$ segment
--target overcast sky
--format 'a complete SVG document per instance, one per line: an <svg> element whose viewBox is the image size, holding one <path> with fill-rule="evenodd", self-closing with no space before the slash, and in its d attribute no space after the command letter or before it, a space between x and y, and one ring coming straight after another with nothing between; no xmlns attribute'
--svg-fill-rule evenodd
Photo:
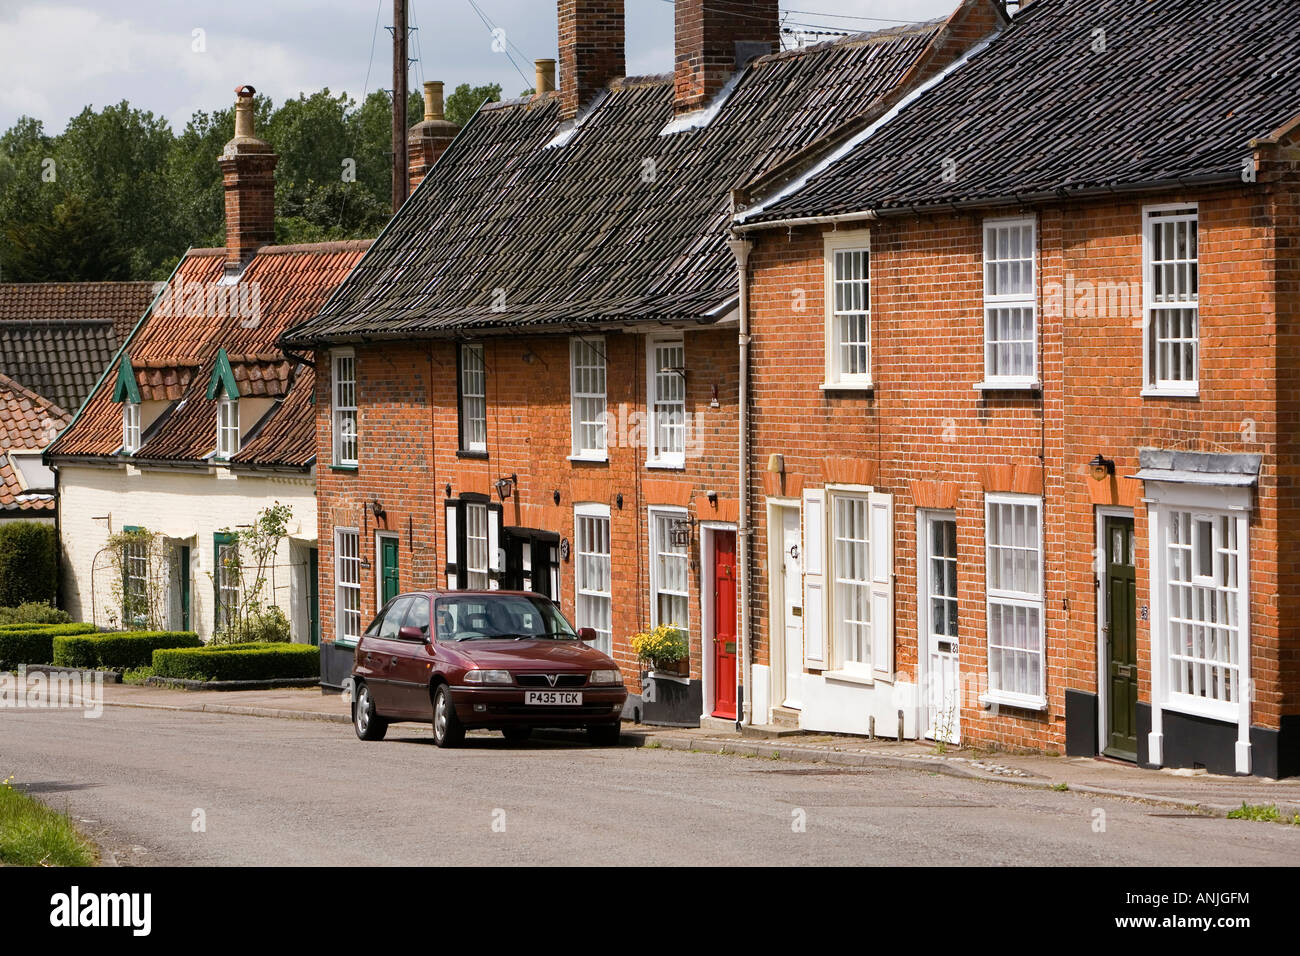
<svg viewBox="0 0 1300 956"><path fill-rule="evenodd" d="M248 82L278 103L301 92L346 91L359 101L367 90L391 86L391 0L44 0L0 0L0 131L25 114L43 120L47 133L56 133L87 104L98 108L124 100L167 118L179 131L193 112L230 105L235 86ZM547 0L410 0L412 23L420 28L411 40L412 88L428 78L449 83L500 83L506 96L515 96L532 85L532 59L556 56L556 2ZM864 31L948 14L958 0L781 0L782 17L791 22ZM626 0L629 74L661 73L672 69L672 0ZM493 52L493 34L475 8L494 26L505 30L507 54Z"/></svg>

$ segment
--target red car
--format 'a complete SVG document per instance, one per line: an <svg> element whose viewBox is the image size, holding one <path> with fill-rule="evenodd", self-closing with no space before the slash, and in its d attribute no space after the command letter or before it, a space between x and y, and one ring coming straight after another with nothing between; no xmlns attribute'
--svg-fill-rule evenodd
<svg viewBox="0 0 1300 956"><path fill-rule="evenodd" d="M575 631L551 599L534 593L497 591L451 591L402 594L389 602L357 642L353 670L353 723L358 737L366 741L383 739L390 722L431 721L438 747L459 746L467 729L498 729L511 741L525 741L535 727L585 727L594 743L615 744L619 741L621 715L627 695L618 666L606 655L588 645L597 635L590 627Z"/></svg>

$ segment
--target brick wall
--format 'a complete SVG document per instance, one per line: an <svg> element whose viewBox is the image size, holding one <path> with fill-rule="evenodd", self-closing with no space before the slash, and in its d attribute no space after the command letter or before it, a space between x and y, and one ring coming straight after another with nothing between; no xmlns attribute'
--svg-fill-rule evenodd
<svg viewBox="0 0 1300 956"><path fill-rule="evenodd" d="M1043 493L1048 707L1044 714L1005 708L990 714L968 694L961 715L964 738L1009 748L1063 749L1065 689L1097 690L1096 596L1092 572L1096 504L1133 504L1136 520L1139 605L1148 604L1146 517L1134 473L1139 447L1262 453L1264 474L1251 520L1252 666L1260 687L1253 723L1276 728L1283 701L1296 713L1294 682L1278 684L1276 381L1272 284L1273 239L1258 191L1157 197L1149 201L1199 201L1201 217L1201 392L1197 399L1143 399L1141 317L1097 315L1077 306L1052 319L1043 307L1042 289L1052 283L1141 282L1141 199L1038 209L1041 392L978 392L972 386L983 379L982 213L886 218L871 225L873 393L821 390L824 364L823 229L779 230L759 237L752 261L755 660L768 662L767 523L765 495L797 496L855 468L859 479L895 496L895 665L900 679L914 680L917 671L916 514L917 505L954 507L958 525L960 668L978 691L986 687L984 494L993 490ZM1086 464L1098 451L1115 460L1119 479L1101 485L1090 478ZM1150 700L1149 625L1139 621L1141 695ZM773 452L785 456L785 488L764 467Z"/></svg>
<svg viewBox="0 0 1300 956"><path fill-rule="evenodd" d="M687 411L699 425L699 445L681 470L648 470L645 449L619 442L618 431L635 440L635 413L644 413L647 382L646 337L619 333L604 335L607 358L607 406L614 418L607 464L571 461L569 342L567 335L482 339L487 373L487 460L459 456L455 344L447 341L357 347L360 466L354 471L331 469L330 364L326 353L318 355L318 478L322 635L334 636L334 527L363 528L362 549L374 566L375 518L362 518L362 508L377 496L387 513L380 529L400 534L400 579L403 590L443 587L445 560L443 503L448 483L453 497L468 491L494 495L493 482L513 473L519 477L516 491L504 504L503 524L552 531L572 541L576 502L608 503L611 511L614 655L635 691L638 668L627 641L650 623L647 507L685 505L698 520L735 520L737 499L736 448L737 367L734 331L686 332ZM691 542L691 676L701 674L699 530ZM362 619L367 623L376 611L376 568L362 570ZM571 619L574 608L573 556L561 565L562 607ZM719 492L716 509L702 498L709 489Z"/></svg>
<svg viewBox="0 0 1300 956"><path fill-rule="evenodd" d="M625 75L625 29L624 0L560 0L558 10L561 116L569 120L612 80Z"/></svg>

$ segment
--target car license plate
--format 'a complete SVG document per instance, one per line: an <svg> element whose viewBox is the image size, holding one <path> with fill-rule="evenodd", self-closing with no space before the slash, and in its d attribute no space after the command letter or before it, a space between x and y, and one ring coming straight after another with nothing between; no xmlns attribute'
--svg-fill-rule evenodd
<svg viewBox="0 0 1300 956"><path fill-rule="evenodd" d="M582 705L582 692L560 691L526 691L526 705L556 706L577 706Z"/></svg>

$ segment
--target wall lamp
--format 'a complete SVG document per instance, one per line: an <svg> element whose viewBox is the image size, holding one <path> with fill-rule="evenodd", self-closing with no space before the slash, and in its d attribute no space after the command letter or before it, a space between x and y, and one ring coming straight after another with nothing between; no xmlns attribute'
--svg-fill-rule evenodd
<svg viewBox="0 0 1300 956"><path fill-rule="evenodd" d="M508 499L517 483L517 475L513 473L509 476L500 478L493 484L501 501L504 501Z"/></svg>
<svg viewBox="0 0 1300 956"><path fill-rule="evenodd" d="M1099 452L1088 464L1093 479L1097 481L1102 481L1115 474L1115 461L1106 458Z"/></svg>
<svg viewBox="0 0 1300 956"><path fill-rule="evenodd" d="M377 498L372 500L370 508L377 520L381 519L386 515L386 510L379 500Z"/></svg>
<svg viewBox="0 0 1300 956"><path fill-rule="evenodd" d="M785 464L783 455L774 453L770 455L766 471L777 474L784 474L785 470Z"/></svg>

